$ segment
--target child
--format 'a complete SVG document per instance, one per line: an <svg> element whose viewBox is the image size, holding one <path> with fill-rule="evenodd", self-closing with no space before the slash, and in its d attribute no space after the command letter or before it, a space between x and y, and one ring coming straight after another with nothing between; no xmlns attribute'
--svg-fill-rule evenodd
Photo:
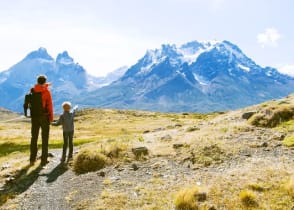
<svg viewBox="0 0 294 210"><path fill-rule="evenodd" d="M52 125L59 126L57 125L62 125L63 131L63 136L64 142L63 147L63 151L62 155L61 162L64 162L66 158L67 145L68 146L69 144L69 149L68 160L69 162L72 158L73 150L73 145L74 125L74 121L75 111L77 107L76 105L72 111L71 110L71 103L66 101L62 105L64 111L63 112L58 120L58 121L52 123Z"/></svg>

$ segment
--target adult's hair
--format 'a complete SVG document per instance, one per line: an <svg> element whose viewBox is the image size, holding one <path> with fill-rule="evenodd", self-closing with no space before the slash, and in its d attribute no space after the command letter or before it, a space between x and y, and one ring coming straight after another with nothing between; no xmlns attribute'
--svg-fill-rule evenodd
<svg viewBox="0 0 294 210"><path fill-rule="evenodd" d="M44 75L39 75L37 78L37 83L41 85L45 84L47 79L48 78Z"/></svg>

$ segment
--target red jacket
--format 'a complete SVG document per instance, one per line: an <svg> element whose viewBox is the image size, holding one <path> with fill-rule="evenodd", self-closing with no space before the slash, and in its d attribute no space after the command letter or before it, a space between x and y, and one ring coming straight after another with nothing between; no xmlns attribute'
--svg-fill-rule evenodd
<svg viewBox="0 0 294 210"><path fill-rule="evenodd" d="M39 85L41 84L36 84L34 87L34 91L37 92L41 92L42 96L42 102L43 108L47 109L47 110L49 114L49 119L51 123L53 120L53 108L52 97L50 92L48 88L49 86L49 84Z"/></svg>

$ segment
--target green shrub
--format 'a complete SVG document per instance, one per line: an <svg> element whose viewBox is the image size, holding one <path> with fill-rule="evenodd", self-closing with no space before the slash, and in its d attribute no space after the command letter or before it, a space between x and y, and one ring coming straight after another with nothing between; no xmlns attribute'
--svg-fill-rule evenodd
<svg viewBox="0 0 294 210"><path fill-rule="evenodd" d="M105 167L106 161L107 160L106 156L96 149L82 149L75 158L74 161L73 165L74 169L75 172L80 174L89 172L94 171L96 171Z"/></svg>

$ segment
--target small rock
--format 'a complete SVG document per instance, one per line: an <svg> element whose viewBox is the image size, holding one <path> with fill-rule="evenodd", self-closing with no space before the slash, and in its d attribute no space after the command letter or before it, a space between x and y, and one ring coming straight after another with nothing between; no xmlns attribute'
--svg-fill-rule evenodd
<svg viewBox="0 0 294 210"><path fill-rule="evenodd" d="M143 133L143 134L150 133L150 130L145 130Z"/></svg>
<svg viewBox="0 0 294 210"><path fill-rule="evenodd" d="M54 156L54 154L52 153L48 153L48 157L53 158Z"/></svg>
<svg viewBox="0 0 294 210"><path fill-rule="evenodd" d="M5 179L6 183L10 183L14 181L15 179L15 178L11 176L12 177L9 177Z"/></svg>
<svg viewBox="0 0 294 210"><path fill-rule="evenodd" d="M158 132L159 131L166 130L163 128L157 128L152 131L154 132Z"/></svg>
<svg viewBox="0 0 294 210"><path fill-rule="evenodd" d="M275 133L277 134L273 134L275 135L271 138L274 140L281 141L283 141L285 137L285 134Z"/></svg>
<svg viewBox="0 0 294 210"><path fill-rule="evenodd" d="M156 162L150 166L154 169L156 169L160 168L161 164L160 162Z"/></svg>
<svg viewBox="0 0 294 210"><path fill-rule="evenodd" d="M263 142L261 145L261 147L268 147L268 143L267 142Z"/></svg>
<svg viewBox="0 0 294 210"><path fill-rule="evenodd" d="M106 173L104 171L100 171L99 173L98 171L98 175L102 177L105 177Z"/></svg>
<svg viewBox="0 0 294 210"><path fill-rule="evenodd" d="M113 181L118 181L122 178L118 177L110 177L110 180Z"/></svg>
<svg viewBox="0 0 294 210"><path fill-rule="evenodd" d="M175 127L182 127L182 124L175 124Z"/></svg>
<svg viewBox="0 0 294 210"><path fill-rule="evenodd" d="M132 162L131 167L134 171L137 171L139 168L137 164L133 163Z"/></svg>
<svg viewBox="0 0 294 210"><path fill-rule="evenodd" d="M173 148L176 149L177 149L184 146L184 144L182 143L175 143L174 145L173 143Z"/></svg>
<svg viewBox="0 0 294 210"><path fill-rule="evenodd" d="M2 164L1 170L4 170L10 168L11 167L8 163L3 165Z"/></svg>
<svg viewBox="0 0 294 210"><path fill-rule="evenodd" d="M148 152L148 148L144 147L135 147L137 148L132 148L132 150L133 154L137 157L143 155L148 155L149 151Z"/></svg>
<svg viewBox="0 0 294 210"><path fill-rule="evenodd" d="M256 111L248 111L250 112L246 112L242 114L242 119L246 119L247 120L255 114L256 114Z"/></svg>
<svg viewBox="0 0 294 210"><path fill-rule="evenodd" d="M172 139L172 137L168 134L162 137L161 138L162 141L171 141Z"/></svg>
<svg viewBox="0 0 294 210"><path fill-rule="evenodd" d="M3 177L6 178L12 177L14 176L10 173L5 174Z"/></svg>
<svg viewBox="0 0 294 210"><path fill-rule="evenodd" d="M278 143L274 146L277 147L283 146L282 145L282 143Z"/></svg>

